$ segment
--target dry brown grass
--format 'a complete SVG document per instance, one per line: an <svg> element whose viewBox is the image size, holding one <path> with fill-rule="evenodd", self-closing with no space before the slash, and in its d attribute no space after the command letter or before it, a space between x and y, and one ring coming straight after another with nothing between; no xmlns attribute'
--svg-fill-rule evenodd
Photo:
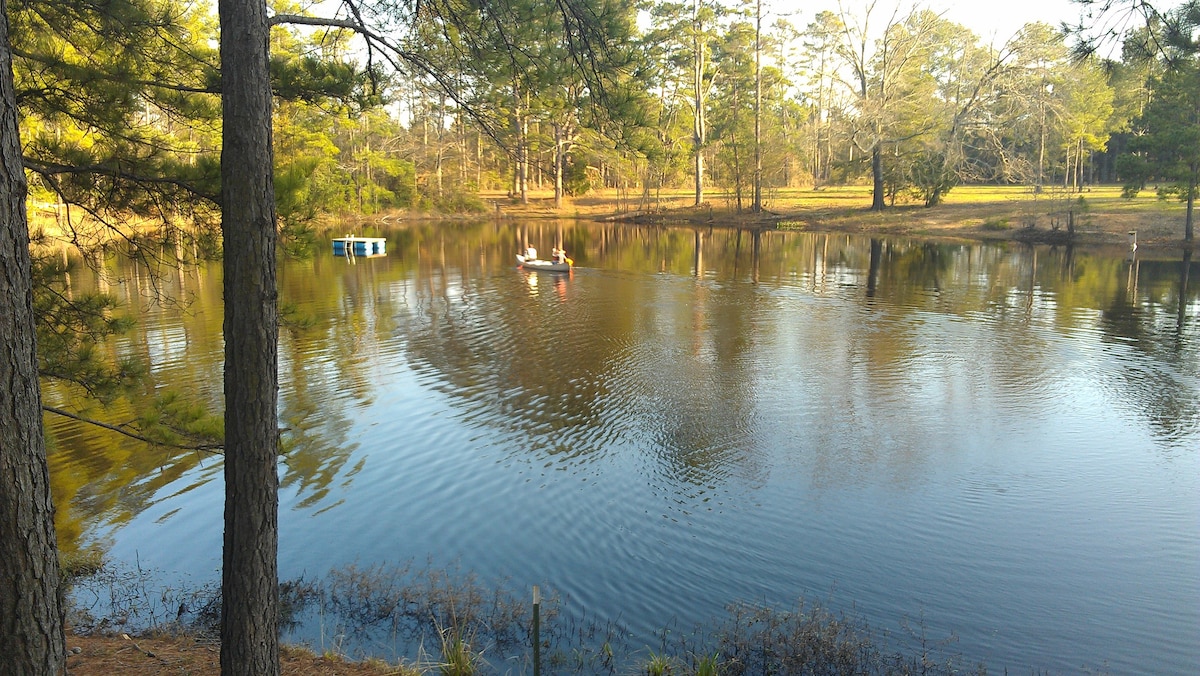
<svg viewBox="0 0 1200 676"><path fill-rule="evenodd" d="M217 676L220 672L218 644L191 636L154 636L132 637L121 635L68 636L68 673L72 676L150 676L167 675L190 676ZM421 673L414 670L377 661L352 662L335 655L320 655L303 648L286 646L281 649L281 673L285 676L379 676L383 675L412 676Z"/></svg>

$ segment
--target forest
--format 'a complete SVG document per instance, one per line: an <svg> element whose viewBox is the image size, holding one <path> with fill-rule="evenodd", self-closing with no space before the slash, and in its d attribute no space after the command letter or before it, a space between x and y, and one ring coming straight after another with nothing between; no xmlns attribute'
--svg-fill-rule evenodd
<svg viewBox="0 0 1200 676"><path fill-rule="evenodd" d="M650 206L664 189L693 189L697 205L714 192L730 195L737 208L758 211L774 189L871 184L875 210L904 201L936 206L957 184L1010 184L1080 190L1087 184L1121 182L1134 192L1148 183L1187 197L1196 188L1195 121L1182 118L1197 90L1194 3L1152 15L1128 33L1109 37L1032 22L1008 39L991 42L921 6L838 5L798 25L767 3L689 2L577 3L567 12L549 11L543 3L509 2L475 12L455 3L375 3L325 16L280 1L271 14L271 75L274 94L275 184L283 225L301 227L320 212L375 214L398 209L445 213L481 211L480 190L499 191L524 202L532 190L553 190L556 205L596 188L615 188ZM204 222L213 211L221 133L216 19L210 4L133 0L97 5L26 1L12 3L14 70L34 213L115 224L135 216L166 223Z"/></svg>

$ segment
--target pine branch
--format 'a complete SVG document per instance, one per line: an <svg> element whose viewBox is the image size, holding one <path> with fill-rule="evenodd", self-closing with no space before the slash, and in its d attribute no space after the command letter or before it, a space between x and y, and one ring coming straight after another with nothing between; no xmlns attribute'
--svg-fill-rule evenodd
<svg viewBox="0 0 1200 676"><path fill-rule="evenodd" d="M143 184L171 186L214 204L219 204L219 196L203 192L193 184L183 180L166 177L143 175L125 171L104 165L77 166L43 162L27 157L24 160L24 166L31 171L44 176L50 176L76 174L97 175Z"/></svg>
<svg viewBox="0 0 1200 676"><path fill-rule="evenodd" d="M75 414L65 410L50 406L42 405L44 411L115 432L130 438L154 445L193 451L220 451L224 450L224 445L215 443L186 445L156 440L133 431L124 426L113 425Z"/></svg>

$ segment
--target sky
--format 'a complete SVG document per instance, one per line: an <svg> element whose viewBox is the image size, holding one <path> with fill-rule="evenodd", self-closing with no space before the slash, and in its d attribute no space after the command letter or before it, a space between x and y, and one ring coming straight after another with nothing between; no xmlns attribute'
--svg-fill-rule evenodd
<svg viewBox="0 0 1200 676"><path fill-rule="evenodd" d="M892 8L899 5L903 15L915 4L929 8L939 13L945 11L945 18L970 28L986 42L1003 43L1028 22L1042 21L1056 27L1064 20L1073 23L1077 22L1081 12L1081 7L1066 0L924 0L878 0L875 11L879 17L890 16ZM817 2L794 0L769 0L765 5L770 5L772 13L786 13L788 5L799 11L789 18L793 24L803 29L817 12L825 9L837 11L837 0L823 0ZM842 0L847 11L858 12L869 0Z"/></svg>
<svg viewBox="0 0 1200 676"><path fill-rule="evenodd" d="M1014 34L1028 22L1041 21L1057 27L1061 22L1077 23L1081 14L1081 6L1065 0L935 0L927 5L936 11L946 9L946 18L966 26L988 42L994 37L1003 42Z"/></svg>

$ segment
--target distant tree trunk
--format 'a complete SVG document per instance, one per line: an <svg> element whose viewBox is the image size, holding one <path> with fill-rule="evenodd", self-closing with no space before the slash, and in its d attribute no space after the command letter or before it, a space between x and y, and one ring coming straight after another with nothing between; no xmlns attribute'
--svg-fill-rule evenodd
<svg viewBox="0 0 1200 676"><path fill-rule="evenodd" d="M521 195L521 109L521 96L519 83L513 81L513 107L511 120L513 143L511 155L512 163L511 186L510 193L513 198Z"/></svg>
<svg viewBox="0 0 1200 676"><path fill-rule="evenodd" d="M468 157L467 134L466 122L460 110L456 118L457 143L459 158L459 182L465 185L467 181L468 168L469 162ZM477 183L476 189L480 188Z"/></svg>
<svg viewBox="0 0 1200 676"><path fill-rule="evenodd" d="M885 207L885 190L883 173L882 152L882 145L877 141L872 149L872 157L871 161L873 182L873 193L871 211L883 211Z"/></svg>
<svg viewBox="0 0 1200 676"><path fill-rule="evenodd" d="M755 115L754 126L755 160L752 212L757 213L762 212L762 142L761 125L762 91L761 42L761 21L762 17L761 0L756 0L755 50Z"/></svg>
<svg viewBox="0 0 1200 676"><path fill-rule="evenodd" d="M1198 189L1198 185L1197 176L1200 172L1193 168L1192 177L1188 189L1186 200L1185 231L1185 240L1189 242L1193 241L1194 223L1194 211L1195 199Z"/></svg>
<svg viewBox="0 0 1200 676"><path fill-rule="evenodd" d="M693 6L693 75L693 138L695 197L695 206L700 206L703 202L704 166L703 149L707 139L707 123L705 107L706 103L703 89L705 64L703 43L701 33L700 9L699 0L695 0Z"/></svg>
<svg viewBox="0 0 1200 676"><path fill-rule="evenodd" d="M222 675L268 676L279 674L277 541L278 537L277 292L275 272L276 236L271 115L272 102L268 66L268 27L265 0L220 0L223 125L222 158L222 225L224 253L225 427L225 514L220 661Z"/></svg>
<svg viewBox="0 0 1200 676"><path fill-rule="evenodd" d="M439 98L436 138L437 144L435 162L435 170L437 194L439 198L443 197L444 190L443 181L443 170L445 150L444 132L445 106L446 98L443 93Z"/></svg>
<svg viewBox="0 0 1200 676"><path fill-rule="evenodd" d="M739 91L735 83L732 93L733 97L733 110L732 123L730 131L730 143L733 153L733 165L736 209L739 214L743 211L743 191L744 183L737 135L736 131L739 125L739 116L738 112L740 108Z"/></svg>
<svg viewBox="0 0 1200 676"><path fill-rule="evenodd" d="M1043 101L1040 110L1040 125L1039 140L1038 163L1035 190L1035 194L1039 194L1043 191L1044 181L1044 165L1046 138L1045 105Z"/></svg>
<svg viewBox="0 0 1200 676"><path fill-rule="evenodd" d="M520 138L518 146L519 157L519 188L521 203L526 206L529 202L529 130L528 117L522 114L520 130Z"/></svg>
<svg viewBox="0 0 1200 676"><path fill-rule="evenodd" d="M564 181L565 165L566 161L564 149L566 141L562 125L556 122L553 125L555 150L554 161L554 208L558 210L562 209L565 188Z"/></svg>
<svg viewBox="0 0 1200 676"><path fill-rule="evenodd" d="M8 28L7 1L0 0L0 421L0 666L4 673L19 676L57 675L65 673L65 646L56 537L43 433L32 297L32 281L26 206L26 180L22 161Z"/></svg>

